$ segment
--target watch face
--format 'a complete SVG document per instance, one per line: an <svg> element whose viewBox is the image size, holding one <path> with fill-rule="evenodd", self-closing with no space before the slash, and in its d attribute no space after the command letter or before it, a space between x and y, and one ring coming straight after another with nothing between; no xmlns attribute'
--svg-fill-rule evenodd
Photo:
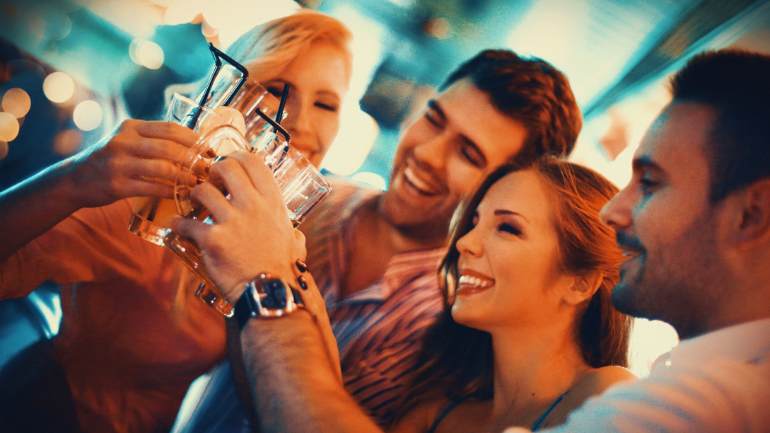
<svg viewBox="0 0 770 433"><path fill-rule="evenodd" d="M269 309L284 309L288 306L287 289L284 283L279 279L271 279L262 282L261 286L265 293L260 298L260 302L263 307Z"/></svg>

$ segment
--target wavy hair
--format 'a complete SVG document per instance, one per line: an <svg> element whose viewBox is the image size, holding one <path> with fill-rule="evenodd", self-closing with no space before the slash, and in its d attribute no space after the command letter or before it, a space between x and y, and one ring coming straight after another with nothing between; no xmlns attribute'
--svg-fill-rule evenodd
<svg viewBox="0 0 770 433"><path fill-rule="evenodd" d="M549 198L556 204L554 219L558 236L558 249L561 268L565 272L579 276L600 276L600 284L593 297L582 306L574 325L574 338L586 363L595 368L610 365L626 366L631 319L614 308L611 302L611 292L619 278L619 266L623 259L621 251L616 245L614 231L600 220L600 210L618 190L599 174L585 167L553 157L544 157L526 168L533 168L550 190ZM443 260L440 270L445 307L435 324L427 330L418 359L419 369L408 391L402 413L417 403L434 399L447 398L454 400L470 397L484 399L492 398L493 382L493 353L491 337L488 333L459 324L453 320L450 310L459 277L458 267L459 253L456 242L472 229L474 212L491 186L510 173L522 169L521 165L508 164L498 168L487 177L462 210L461 216L454 228L447 254Z"/></svg>

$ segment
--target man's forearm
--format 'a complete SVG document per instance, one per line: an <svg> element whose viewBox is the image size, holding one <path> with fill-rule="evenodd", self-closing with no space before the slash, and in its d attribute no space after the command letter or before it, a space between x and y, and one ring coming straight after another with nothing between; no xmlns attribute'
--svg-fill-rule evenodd
<svg viewBox="0 0 770 433"><path fill-rule="evenodd" d="M245 365L261 426L261 431L266 433L279 432L378 433L382 432L346 392L335 371L330 364L319 330L304 310L284 318L271 320L250 320L240 335Z"/></svg>

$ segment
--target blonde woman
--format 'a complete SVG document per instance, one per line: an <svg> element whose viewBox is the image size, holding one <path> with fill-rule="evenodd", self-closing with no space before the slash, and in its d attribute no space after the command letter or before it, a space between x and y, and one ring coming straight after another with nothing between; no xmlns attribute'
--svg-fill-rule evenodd
<svg viewBox="0 0 770 433"><path fill-rule="evenodd" d="M0 193L0 299L24 296L46 280L61 285L63 320L60 333L51 343L42 341L19 355L0 375L3 394L15 396L3 409L3 419L19 420L19 428L28 431L139 432L168 431L189 383L224 356L224 322L220 314L193 298L197 280L172 253L138 238L126 230L131 211L126 199L135 196L172 197L168 181L175 179L187 148L198 139L193 132L173 123L129 120L101 142ZM250 78L262 82L271 92L280 92L285 84L291 86L290 113L286 123L296 146L318 165L337 132L340 108L350 80L351 55L347 45L351 34L340 22L317 12L303 11L254 28L235 42L228 52L250 70ZM28 367L31 359L38 367Z"/></svg>

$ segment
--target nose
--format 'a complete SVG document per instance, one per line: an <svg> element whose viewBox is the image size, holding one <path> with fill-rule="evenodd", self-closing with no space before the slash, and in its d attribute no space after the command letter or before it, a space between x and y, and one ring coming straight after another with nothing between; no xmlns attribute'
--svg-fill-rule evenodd
<svg viewBox="0 0 770 433"><path fill-rule="evenodd" d="M478 257L482 256L483 252L482 242L481 241L478 226L476 226L459 238L456 243L456 250L462 255L474 257Z"/></svg>
<svg viewBox="0 0 770 433"><path fill-rule="evenodd" d="M444 132L434 136L420 143L414 148L413 153L415 159L419 164L427 166L437 173L443 173L446 165L447 156L450 150L450 141Z"/></svg>
<svg viewBox="0 0 770 433"><path fill-rule="evenodd" d="M603 222L617 231L625 229L631 225L632 219L632 199L629 185L618 193L603 206L600 212L600 217Z"/></svg>
<svg viewBox="0 0 770 433"><path fill-rule="evenodd" d="M309 104L302 100L297 94L289 96L287 103L286 111L287 115L283 125L291 135L292 139L292 145L306 156L310 156L319 150L313 146L312 134L311 115Z"/></svg>

